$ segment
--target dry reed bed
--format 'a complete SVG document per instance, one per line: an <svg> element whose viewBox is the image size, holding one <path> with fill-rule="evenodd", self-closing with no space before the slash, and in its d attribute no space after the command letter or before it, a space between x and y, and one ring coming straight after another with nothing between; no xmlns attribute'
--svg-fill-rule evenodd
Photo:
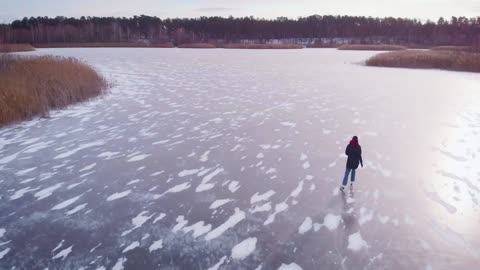
<svg viewBox="0 0 480 270"><path fill-rule="evenodd" d="M469 52L473 52L473 48L468 46L437 46L432 48L431 49L431 50L442 51L454 51Z"/></svg>
<svg viewBox="0 0 480 270"><path fill-rule="evenodd" d="M223 48L228 49L303 49L304 47L303 45L289 44L225 44L224 43Z"/></svg>
<svg viewBox="0 0 480 270"><path fill-rule="evenodd" d="M109 43L103 43L99 42L95 43L90 43L59 43L37 44L33 44L37 48L98 48L104 47L108 48L115 47L127 48L131 47L136 48L173 48L174 46L172 42L164 43L154 43L150 44L138 43L127 42Z"/></svg>
<svg viewBox="0 0 480 270"><path fill-rule="evenodd" d="M472 53L457 51L429 50L431 51L413 50L407 50L401 51L383 53L373 56L365 62L369 66L395 67L410 68L435 69L439 69L459 71L480 72L480 53Z"/></svg>
<svg viewBox="0 0 480 270"><path fill-rule="evenodd" d="M0 53L22 52L29 51L33 51L34 49L35 48L31 46L33 45L27 44L0 44Z"/></svg>
<svg viewBox="0 0 480 270"><path fill-rule="evenodd" d="M186 43L178 45L178 48L204 48L206 49L217 48L215 44L207 43Z"/></svg>
<svg viewBox="0 0 480 270"><path fill-rule="evenodd" d="M49 56L32 56L26 57L11 55L0 55L0 126L14 122L31 118L35 116L48 116L48 110L53 109L62 108L74 103L84 101L104 93L107 87L107 83L104 78L97 73L93 68L73 58L69 58Z"/></svg>
<svg viewBox="0 0 480 270"><path fill-rule="evenodd" d="M340 50L359 50L378 51L396 51L409 49L407 47L398 45L377 44L349 44L347 45L343 45L337 48Z"/></svg>

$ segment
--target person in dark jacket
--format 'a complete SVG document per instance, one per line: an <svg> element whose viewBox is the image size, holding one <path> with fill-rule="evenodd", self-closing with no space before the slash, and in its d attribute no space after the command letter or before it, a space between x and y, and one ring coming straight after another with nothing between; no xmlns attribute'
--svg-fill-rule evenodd
<svg viewBox="0 0 480 270"><path fill-rule="evenodd" d="M353 136L352 140L350 142L347 146L345 152L345 153L348 157L346 165L346 169L341 189L343 191L346 186L347 186L349 173L350 174L351 172L351 185L349 186L353 187L353 183L355 180L355 172L359 165L360 163L363 168L362 152L360 144L359 146L358 138L357 136Z"/></svg>

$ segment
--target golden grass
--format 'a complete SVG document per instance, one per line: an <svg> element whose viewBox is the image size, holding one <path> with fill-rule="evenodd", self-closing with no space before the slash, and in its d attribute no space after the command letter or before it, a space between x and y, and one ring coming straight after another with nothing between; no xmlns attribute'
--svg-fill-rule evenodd
<svg viewBox="0 0 480 270"><path fill-rule="evenodd" d="M205 49L212 48L217 48L215 44L207 43L186 43L178 45L178 48L207 48Z"/></svg>
<svg viewBox="0 0 480 270"><path fill-rule="evenodd" d="M312 44L305 46L308 48L336 48L340 47L340 45L334 44Z"/></svg>
<svg viewBox="0 0 480 270"><path fill-rule="evenodd" d="M90 48L95 48L108 47L106 48L115 47L124 47L129 48L127 47L142 48L174 48L173 43L169 42L165 43L158 43L146 44L142 43L122 42L113 43L91 42L85 43L56 43L36 44L33 45L37 48L85 48L83 47Z"/></svg>
<svg viewBox="0 0 480 270"><path fill-rule="evenodd" d="M0 44L0 52L3 53L17 52L32 51L34 50L34 46L33 48L30 44Z"/></svg>
<svg viewBox="0 0 480 270"><path fill-rule="evenodd" d="M476 53L472 53L455 51L429 50L430 51L416 50L405 50L403 51L389 52L376 55L367 60L366 64L369 66L396 67L411 68L438 69L452 70L459 71L480 72L480 54Z"/></svg>
<svg viewBox="0 0 480 270"><path fill-rule="evenodd" d="M343 45L337 48L340 50L360 50L379 51L391 51L406 50L407 48L408 47L397 45L377 44L350 44L346 45Z"/></svg>
<svg viewBox="0 0 480 270"><path fill-rule="evenodd" d="M91 67L73 58L69 58L49 56L34 56L26 57L11 55L2 55L0 58L0 126L25 119L29 119L35 116L47 116L50 109L54 109L66 107L67 105L86 100L104 93L107 86L105 79L101 76Z"/></svg>
<svg viewBox="0 0 480 270"><path fill-rule="evenodd" d="M447 51L457 51L470 52L474 49L468 46L438 46L431 48L432 50Z"/></svg>
<svg viewBox="0 0 480 270"><path fill-rule="evenodd" d="M225 44L224 43L223 48L230 49L303 49L304 47L303 45L289 44Z"/></svg>

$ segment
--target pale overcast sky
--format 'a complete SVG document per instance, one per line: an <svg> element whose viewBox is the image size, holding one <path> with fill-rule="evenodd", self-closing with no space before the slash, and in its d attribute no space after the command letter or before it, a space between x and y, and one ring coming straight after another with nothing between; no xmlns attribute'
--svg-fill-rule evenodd
<svg viewBox="0 0 480 270"><path fill-rule="evenodd" d="M0 0L0 22L9 22L15 19L33 16L46 16L53 17L61 15L70 17L89 16L129 16L142 14L156 16L161 18L174 17L225 16L251 16L269 18L284 16L293 18L315 14L326 15L357 15L381 17L387 16L416 18L424 20L429 18L435 20L441 16L448 18L452 16L462 16L473 17L480 16L480 0L179 0L175 1L155 0Z"/></svg>

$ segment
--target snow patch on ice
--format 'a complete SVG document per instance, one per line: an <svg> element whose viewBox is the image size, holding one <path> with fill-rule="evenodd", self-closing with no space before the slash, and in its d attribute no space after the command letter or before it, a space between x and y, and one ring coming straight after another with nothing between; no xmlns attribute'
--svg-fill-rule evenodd
<svg viewBox="0 0 480 270"><path fill-rule="evenodd" d="M131 221L134 226L133 228L122 233L121 236L124 236L130 233L134 230L141 227L142 225L152 218L155 214L148 216L148 211L143 211L136 216L137 217L132 218L132 220Z"/></svg>
<svg viewBox="0 0 480 270"><path fill-rule="evenodd" d="M116 200L127 196L131 193L131 190L127 190L119 193L115 193L111 195L105 200L110 201Z"/></svg>
<svg viewBox="0 0 480 270"><path fill-rule="evenodd" d="M80 211L86 207L87 203L85 203L80 205L79 205L74 208L73 209L66 212L66 215L71 215L79 211Z"/></svg>
<svg viewBox="0 0 480 270"><path fill-rule="evenodd" d="M4 249L4 250L0 252L0 259L4 259L3 258L7 253L10 253L8 252L12 249L9 248L8 248Z"/></svg>
<svg viewBox="0 0 480 270"><path fill-rule="evenodd" d="M102 141L97 141L95 142L94 142L83 144L80 146L76 148L66 152L60 154L54 157L54 159L60 159L68 157L84 149L96 146L104 145L106 143Z"/></svg>
<svg viewBox="0 0 480 270"><path fill-rule="evenodd" d="M201 169L195 169L183 170L180 172L178 174L179 177L183 177L193 175L198 173L204 168L199 168Z"/></svg>
<svg viewBox="0 0 480 270"><path fill-rule="evenodd" d="M230 228L234 227L235 225L241 221L246 218L245 212L240 210L239 208L235 208L235 211L233 215L228 218L225 222L207 234L205 237L206 240L210 240L214 239L218 237Z"/></svg>
<svg viewBox="0 0 480 270"><path fill-rule="evenodd" d="M275 206L275 212L270 215L264 223L264 225L267 225L272 223L275 219L276 215L288 209L288 204L284 202L280 203Z"/></svg>
<svg viewBox="0 0 480 270"><path fill-rule="evenodd" d="M282 262L282 265L277 269L280 270L302 270L302 268L298 265L297 264L292 262L293 263L287 264L283 264Z"/></svg>
<svg viewBox="0 0 480 270"><path fill-rule="evenodd" d="M217 200L212 203L209 208L211 209L215 209L227 203L234 201L233 199L219 199L221 200Z"/></svg>
<svg viewBox="0 0 480 270"><path fill-rule="evenodd" d="M22 176L27 174L37 169L37 167L33 167L31 168L19 171L16 173L14 174L17 176Z"/></svg>
<svg viewBox="0 0 480 270"><path fill-rule="evenodd" d="M154 224L159 221L163 219L166 215L165 213L161 213L153 220L153 224Z"/></svg>
<svg viewBox="0 0 480 270"><path fill-rule="evenodd" d="M256 247L257 239L256 237L252 237L244 240L232 248L231 257L234 259L238 260L242 260L244 259L252 253L253 253Z"/></svg>
<svg viewBox="0 0 480 270"><path fill-rule="evenodd" d="M284 126L286 126L292 128L296 127L296 123L292 122L281 122L280 124Z"/></svg>
<svg viewBox="0 0 480 270"><path fill-rule="evenodd" d="M10 200L14 200L18 199L22 197L27 193L29 192L38 190L40 188L33 188L27 187L16 191L15 192L10 198Z"/></svg>
<svg viewBox="0 0 480 270"><path fill-rule="evenodd" d="M231 181L229 185L228 186L228 190L229 188L230 192L235 193L240 187L239 182L237 181Z"/></svg>
<svg viewBox="0 0 480 270"><path fill-rule="evenodd" d="M353 251L358 251L362 249L363 248L368 248L366 241L364 241L360 233L361 232L359 232L349 235L348 242L348 246L347 248Z"/></svg>
<svg viewBox="0 0 480 270"><path fill-rule="evenodd" d="M37 199L37 200L41 200L48 197L52 195L54 191L60 188L63 184L64 183L57 183L56 185L49 187L39 191L33 195L38 198Z"/></svg>
<svg viewBox="0 0 480 270"><path fill-rule="evenodd" d="M84 167L85 168L80 169L79 172L87 171L90 170L96 166L96 163L93 163L89 165Z"/></svg>
<svg viewBox="0 0 480 270"><path fill-rule="evenodd" d="M127 260L127 258L122 257L121 259L120 257L112 268L112 270L123 270L124 268L124 264Z"/></svg>
<svg viewBox="0 0 480 270"><path fill-rule="evenodd" d="M140 243L137 241L135 241L133 242L122 251L122 253L125 253L136 248L140 246Z"/></svg>
<svg viewBox="0 0 480 270"><path fill-rule="evenodd" d="M268 202L264 204L259 206L258 205L254 207L254 208L250 210L251 213L262 212L266 212L271 210L272 209L271 204L271 202Z"/></svg>
<svg viewBox="0 0 480 270"><path fill-rule="evenodd" d="M299 229L299 233L302 234L303 234L311 230L312 226L312 219L310 217L306 217L302 224L300 225Z"/></svg>
<svg viewBox="0 0 480 270"><path fill-rule="evenodd" d="M127 160L127 162L134 162L143 160L151 155L149 154L140 154L142 155L138 155L134 156Z"/></svg>
<svg viewBox="0 0 480 270"><path fill-rule="evenodd" d="M56 254L56 255L52 257L53 260L57 259L62 258L63 261L71 252L73 247L73 245L69 247L65 249L64 249Z"/></svg>
<svg viewBox="0 0 480 270"><path fill-rule="evenodd" d="M262 194L260 194L257 192L251 197L250 202L252 204L254 204L261 201L267 200L276 193L274 192L276 191L270 190Z"/></svg>
<svg viewBox="0 0 480 270"><path fill-rule="evenodd" d="M171 193L176 193L181 192L190 188L191 186L192 185L188 182L183 182L185 183L179 184L169 189L163 193L162 194L158 194L154 195L154 199L158 199L162 197L166 194Z"/></svg>
<svg viewBox="0 0 480 270"><path fill-rule="evenodd" d="M341 220L341 216L334 215L332 214L327 214L324 218L323 226L325 226L328 230L332 231L336 230Z"/></svg>
<svg viewBox="0 0 480 270"><path fill-rule="evenodd" d="M149 251L151 252L162 248L163 246L163 240L158 240L154 242L153 242L151 246L149 247Z"/></svg>
<svg viewBox="0 0 480 270"><path fill-rule="evenodd" d="M300 181L296 189L292 191L293 192L289 195L293 197L294 197L294 198L298 196L303 189L303 187L304 181L302 181L304 180Z"/></svg>
<svg viewBox="0 0 480 270"><path fill-rule="evenodd" d="M80 195L79 195L70 199L64 201L56 205L51 209L53 210L59 210L67 207L74 203L84 195L82 194Z"/></svg>
<svg viewBox="0 0 480 270"><path fill-rule="evenodd" d="M214 184L207 183L210 181L216 176L220 173L224 171L224 169L222 168L217 168L212 172L205 176L202 180L201 184L197 186L196 191L196 192L200 192L208 190L214 187Z"/></svg>

